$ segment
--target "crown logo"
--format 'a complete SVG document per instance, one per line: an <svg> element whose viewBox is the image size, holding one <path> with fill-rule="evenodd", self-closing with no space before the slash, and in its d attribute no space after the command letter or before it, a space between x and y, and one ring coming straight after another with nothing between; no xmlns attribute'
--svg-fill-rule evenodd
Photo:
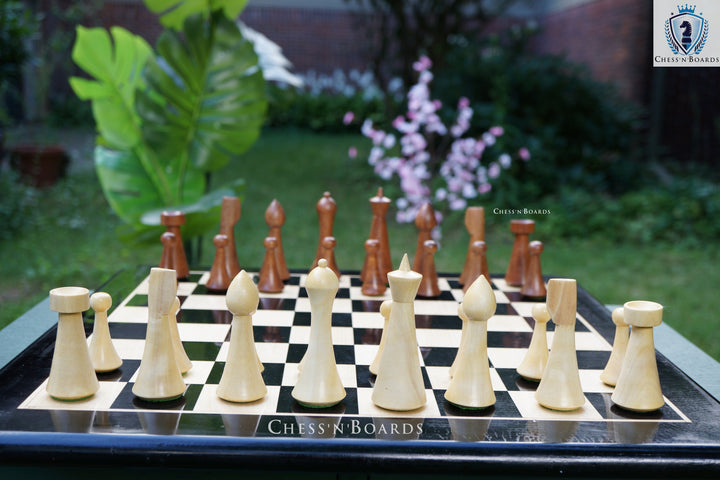
<svg viewBox="0 0 720 480"><path fill-rule="evenodd" d="M696 9L696 5L694 5L690 6L689 4L685 4L685 6L678 5L678 10L680 14L685 13L694 13L695 9Z"/></svg>

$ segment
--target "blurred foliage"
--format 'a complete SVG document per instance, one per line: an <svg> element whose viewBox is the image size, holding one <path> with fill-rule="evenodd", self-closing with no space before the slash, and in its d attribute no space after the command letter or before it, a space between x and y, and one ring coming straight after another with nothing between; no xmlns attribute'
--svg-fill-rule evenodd
<svg viewBox="0 0 720 480"><path fill-rule="evenodd" d="M0 241L11 238L27 226L34 210L37 206L38 195L36 190L22 183L17 172L11 169L6 169L0 173L0 226Z"/></svg>

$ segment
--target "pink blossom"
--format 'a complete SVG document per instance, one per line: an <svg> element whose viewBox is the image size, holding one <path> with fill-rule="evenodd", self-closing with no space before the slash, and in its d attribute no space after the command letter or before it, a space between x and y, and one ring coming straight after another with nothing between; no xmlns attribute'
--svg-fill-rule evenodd
<svg viewBox="0 0 720 480"><path fill-rule="evenodd" d="M354 112L350 111L346 112L343 118L343 122L345 125L349 125L353 121L354 117Z"/></svg>
<svg viewBox="0 0 720 480"><path fill-rule="evenodd" d="M489 129L489 132L493 135L497 137L501 136L504 134L504 130L503 127L499 126L494 126Z"/></svg>
<svg viewBox="0 0 720 480"><path fill-rule="evenodd" d="M418 72L426 70L432 66L432 61L426 56L421 56L418 61L413 63L413 66L414 70L418 71Z"/></svg>
<svg viewBox="0 0 720 480"><path fill-rule="evenodd" d="M465 208L467 204L466 200L462 198L458 198L450 202L449 206L451 210L461 210Z"/></svg>
<svg viewBox="0 0 720 480"><path fill-rule="evenodd" d="M504 168L509 168L512 160L509 154L505 153L503 153L499 158L500 165Z"/></svg>
<svg viewBox="0 0 720 480"><path fill-rule="evenodd" d="M432 101L432 104L435 109L435 110L439 110L442 106L442 102L440 100L436 99Z"/></svg>
<svg viewBox="0 0 720 480"><path fill-rule="evenodd" d="M523 147L518 150L518 154L521 159L525 161L529 160L531 156L529 150L525 147Z"/></svg>
<svg viewBox="0 0 720 480"><path fill-rule="evenodd" d="M470 103L469 99L466 97L461 97L458 102L458 108L460 109L464 109L469 107Z"/></svg>
<svg viewBox="0 0 720 480"><path fill-rule="evenodd" d="M348 156L353 159L357 157L358 152L356 147L352 146L350 146L348 152Z"/></svg>
<svg viewBox="0 0 720 480"><path fill-rule="evenodd" d="M491 178L497 178L500 174L500 167L497 162L493 162L489 165L488 171L487 175Z"/></svg>
<svg viewBox="0 0 720 480"><path fill-rule="evenodd" d="M492 186L488 183L482 183L478 188L478 192L481 194L485 194L491 191Z"/></svg>

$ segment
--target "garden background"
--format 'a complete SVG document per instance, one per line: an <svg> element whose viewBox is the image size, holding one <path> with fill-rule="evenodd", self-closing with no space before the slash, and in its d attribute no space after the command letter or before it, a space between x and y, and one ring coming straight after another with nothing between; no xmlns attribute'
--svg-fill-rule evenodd
<svg viewBox="0 0 720 480"><path fill-rule="evenodd" d="M380 131L396 133L385 159L402 157L398 115L409 121L406 95L421 74L417 61L424 55L432 62L429 94L439 120L448 127L457 123L458 101L465 97L473 111L461 138L485 138L480 165L487 167L488 193L458 194L459 203L485 206L489 270L504 273L511 248L510 219L526 216L502 212L526 209L548 212L530 216L538 225L532 238L544 241L543 273L572 278L605 304L620 304L632 299L654 300L665 306L664 320L715 358L720 359L716 297L720 200L716 156L720 119L716 68L650 68L652 1L625 0L501 1L482 9L470 1L415 1L415 8L397 9L399 2L375 0L306 1L301 9L289 0L251 0L238 18L277 44L290 62L283 70L300 78L302 86L289 85L296 77L264 83L267 108L259 138L242 154L232 155L229 163L207 177L213 188L242 178L243 211L236 232L240 262L245 268L258 268L263 257L264 210L277 197L288 215L284 230L288 263L297 269L311 264L317 240L316 202L325 190L331 191L339 206L335 227L338 263L342 269L360 269L371 216L367 201L381 185L391 199L412 199L401 172L368 164ZM5 326L43 298L52 287L74 284L95 288L120 269L159 261L160 242L134 244L123 238L127 225L112 209L101 188L93 161L97 126L88 101L81 101L67 82L70 76L88 77L71 58L76 26L122 26L154 46L165 28L154 13L141 1L74 2L46 0L2 3L2 118L5 150L29 141L63 144L71 158L66 176L53 186L36 188L23 183L5 158L0 173L0 325ZM468 244L461 211L448 199L448 177L429 161L428 178L423 180L443 218L436 261L439 271L460 271ZM412 223L390 221L391 252L396 262L405 251L414 255L416 229ZM190 242L194 263L209 266L214 254L210 232ZM444 144L433 136L426 147L437 160ZM497 176L488 174L504 153L508 154ZM491 127L501 126L503 134L484 137ZM399 211L396 203L389 215L394 219ZM527 148L529 161L518 153Z"/></svg>

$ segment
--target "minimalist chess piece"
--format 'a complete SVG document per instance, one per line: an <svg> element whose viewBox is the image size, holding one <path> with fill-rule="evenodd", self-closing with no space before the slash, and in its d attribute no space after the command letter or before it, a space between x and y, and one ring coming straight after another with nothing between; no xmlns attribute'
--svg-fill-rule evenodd
<svg viewBox="0 0 720 480"><path fill-rule="evenodd" d="M322 249L322 258L325 258L327 260L328 266L335 274L340 279L341 274L335 260L335 255L334 251L337 244L336 238L332 236L328 236L323 239L321 243Z"/></svg>
<svg viewBox="0 0 720 480"><path fill-rule="evenodd" d="M229 237L223 234L218 234L214 236L213 241L216 249L216 253L210 273L206 284L206 288L211 291L218 292L225 292L232 280L233 276L228 269L228 257L230 241Z"/></svg>
<svg viewBox="0 0 720 480"><path fill-rule="evenodd" d="M552 345L547 364L535 396L539 404L549 409L565 411L579 408L584 405L585 399L580 382L575 343L575 334L577 291L576 281L572 279L551 279L548 284L547 300L546 305L555 327Z"/></svg>
<svg viewBox="0 0 720 480"><path fill-rule="evenodd" d="M83 325L82 313L89 309L89 291L82 287L63 287L54 289L49 292L49 309L58 313L58 323L56 339L50 373L46 388L49 395L54 398L62 400L79 400L93 395L100 388L91 359Z"/></svg>
<svg viewBox="0 0 720 480"><path fill-rule="evenodd" d="M449 370L449 376L452 378L454 374L457 367L458 358L462 357L468 340L467 328L468 319L463 310L462 304L458 304L458 317L462 320L461 338L459 346L457 351L456 356ZM469 288L469 284L466 286Z"/></svg>
<svg viewBox="0 0 720 480"><path fill-rule="evenodd" d="M379 407L391 410L406 411L422 407L426 402L426 394L419 359L419 352L415 325L414 300L423 275L409 269L411 268L406 253L398 269L388 274L392 298L392 304L385 341L388 346L383 351L371 400Z"/></svg>
<svg viewBox="0 0 720 480"><path fill-rule="evenodd" d="M275 251L277 268L281 280L286 280L290 278L290 273L286 263L283 246L281 229L286 220L285 212L279 201L275 198L267 208L265 214L265 221L269 228L268 237L274 237L277 241L277 246Z"/></svg>
<svg viewBox="0 0 720 480"><path fill-rule="evenodd" d="M335 201L331 196L330 192L325 192L322 198L317 202L316 207L319 223L319 237L316 255L311 269L316 267L321 258L325 258L323 254L324 251L323 242L325 238L333 236L333 227L335 215L337 211L337 205Z"/></svg>
<svg viewBox="0 0 720 480"><path fill-rule="evenodd" d="M175 243L172 250L174 256L172 263L178 279L186 279L189 275L189 269L185 252L181 235L181 226L185 224L185 214L181 211L164 211L161 215L161 223L165 226L167 231L174 234L175 238Z"/></svg>
<svg viewBox="0 0 720 480"><path fill-rule="evenodd" d="M258 363L258 356L254 342L252 316L256 310L259 303L259 293L250 275L243 270L233 279L227 293L226 300L228 310L233 313L230 342L227 359L220 382L217 389L217 395L222 399L233 402L250 402L258 400L264 397L267 391Z"/></svg>
<svg viewBox="0 0 720 480"><path fill-rule="evenodd" d="M185 375L192 367L192 363L187 354L180 338L178 325L177 322L177 315L180 309L181 304L179 298L176 297L171 307L168 317L171 339L171 340L175 354L176 361L182 375Z"/></svg>
<svg viewBox="0 0 720 480"><path fill-rule="evenodd" d="M145 346L137 376L132 392L139 398L149 401L166 401L175 399L183 395L186 387L176 360L176 355L173 347L169 316L177 295L176 271L167 269L152 268L149 278L148 301L148 320Z"/></svg>
<svg viewBox="0 0 720 480"><path fill-rule="evenodd" d="M380 241L372 238L365 241L366 258L365 262L366 268L362 277L363 281L361 291L362 295L375 296L383 295L387 288L381 271L379 266L380 246Z"/></svg>
<svg viewBox="0 0 720 480"><path fill-rule="evenodd" d="M630 328L624 319L624 307L618 307L612 311L612 320L615 325L615 332L612 350L605 368L599 377L605 384L615 387L621 370L629 339L630 332Z"/></svg>
<svg viewBox="0 0 720 480"><path fill-rule="evenodd" d="M471 243L468 254L469 263L467 267L463 291L466 291L469 286L481 275L484 275L490 283L491 279L487 262L487 246L485 242L481 240L478 240Z"/></svg>
<svg viewBox="0 0 720 480"><path fill-rule="evenodd" d="M112 342L108 324L107 313L112 304L112 298L108 293L102 292L96 292L90 298L90 306L95 312L95 318L93 328L93 332L89 346L89 351L93 366L96 372L108 372L116 370L122 365L122 360L118 354Z"/></svg>
<svg viewBox="0 0 720 480"><path fill-rule="evenodd" d="M418 230L418 238L416 252L413 263L412 270L422 274L423 270L423 263L425 256L423 255L425 242L432 239L432 231L437 225L437 219L430 203L424 203L419 209L415 220L415 224Z"/></svg>
<svg viewBox="0 0 720 480"><path fill-rule="evenodd" d="M260 292L267 293L277 293L282 292L284 285L278 270L276 249L278 245L276 237L266 237L264 240L264 246L266 251L262 266L259 275L258 288Z"/></svg>
<svg viewBox="0 0 720 480"><path fill-rule="evenodd" d="M422 278L418 292L418 296L430 298L436 297L440 295L440 288L438 284L438 278L435 266L434 256L438 249L437 243L433 240L426 240L423 245L423 249L422 254L424 257L422 261L422 272L421 270Z"/></svg>
<svg viewBox="0 0 720 480"><path fill-rule="evenodd" d="M644 412L660 409L664 404L657 367L653 335L653 328L662 323L663 306L657 303L648 301L631 301L624 304L623 314L625 322L631 326L631 332L621 370L611 399L617 405L628 410Z"/></svg>
<svg viewBox="0 0 720 480"><path fill-rule="evenodd" d="M299 403L305 406L319 408L327 407L337 404L345 398L346 394L338 373L335 359L331 333L332 309L335 296L339 287L338 278L329 267L326 259L320 259L317 266L308 274L305 285L311 305L311 331L308 346L296 384L291 394Z"/></svg>
<svg viewBox="0 0 720 480"><path fill-rule="evenodd" d="M531 241L528 246L528 262L526 265L521 292L522 295L530 298L541 299L545 297L547 292L542 274L540 256L543 250L543 243L539 241Z"/></svg>
<svg viewBox="0 0 720 480"><path fill-rule="evenodd" d="M528 235L534 232L535 223L533 220L519 219L511 220L510 229L515 236L515 238L508 267L505 278L506 283L511 286L522 286L524 282L524 275L526 266L529 260L528 244L529 240Z"/></svg>
<svg viewBox="0 0 720 480"><path fill-rule="evenodd" d="M372 363L369 367L370 373L377 375L383 351L384 350L387 336L387 332L390 315L392 304L392 300L385 300L380 307L380 313L384 320L384 324L378 350Z"/></svg>
<svg viewBox="0 0 720 480"><path fill-rule="evenodd" d="M480 275L478 274L471 274L477 271L476 262L474 259L473 245L478 241L484 241L485 220L484 215L484 207L468 207L465 212L464 222L467 230L470 236L466 258L463 270L459 278L459 283L464 286L468 286ZM490 277L488 274L485 278L490 282ZM485 272L481 272L480 274L485 274Z"/></svg>
<svg viewBox="0 0 720 480"><path fill-rule="evenodd" d="M239 197L229 196L223 196L221 206L220 234L225 235L228 239L228 243L225 249L226 269L229 279L228 284L239 272L241 268L238 261L234 231L234 227L238 222L241 216L241 203Z"/></svg>
<svg viewBox="0 0 720 480"><path fill-rule="evenodd" d="M491 381L487 348L487 321L494 315L496 308L496 302L495 295L490 284L484 276L480 276L469 286L462 303L462 311L467 317L467 340L462 353L457 360L455 371L445 394L445 399L454 404L465 408L476 409L486 408L495 404L496 399Z"/></svg>
<svg viewBox="0 0 720 480"><path fill-rule="evenodd" d="M546 331L547 327L547 323L550 319L550 314L545 303L538 303L533 306L532 311L532 315L535 322L534 328L530 344L523 360L517 368L517 373L527 380L539 382L542 378L549 356Z"/></svg>
<svg viewBox="0 0 720 480"><path fill-rule="evenodd" d="M176 240L174 233L170 232L164 232L160 238L163 247L159 268L174 269L175 254L174 251Z"/></svg>
<svg viewBox="0 0 720 480"><path fill-rule="evenodd" d="M382 187L379 187L375 197L370 198L370 202L373 215L369 237L371 239L376 239L379 241L378 264L382 277L383 283L387 283L387 274L392 270L392 266L386 219L388 209L391 203L390 199L384 196ZM361 274L361 279L364 279L366 267L364 264Z"/></svg>

